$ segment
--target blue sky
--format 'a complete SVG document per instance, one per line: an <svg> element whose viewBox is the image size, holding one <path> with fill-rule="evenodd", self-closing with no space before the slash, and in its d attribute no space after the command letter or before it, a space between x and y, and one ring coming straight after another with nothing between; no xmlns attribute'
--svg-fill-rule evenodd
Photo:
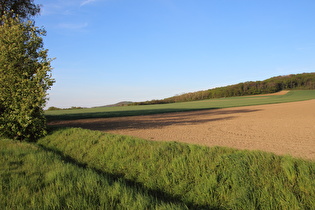
<svg viewBox="0 0 315 210"><path fill-rule="evenodd" d="M49 101L47 106L67 107L74 106L93 107L124 101L140 101L170 97L182 93L208 89L248 81L263 80L273 76L310 72L315 72L315 0L309 0L48 0L34 2L42 5L41 15L35 18L36 25L45 27L48 36L44 37L45 48L49 49L49 57L57 57L53 64L53 76L57 81L49 92Z"/></svg>

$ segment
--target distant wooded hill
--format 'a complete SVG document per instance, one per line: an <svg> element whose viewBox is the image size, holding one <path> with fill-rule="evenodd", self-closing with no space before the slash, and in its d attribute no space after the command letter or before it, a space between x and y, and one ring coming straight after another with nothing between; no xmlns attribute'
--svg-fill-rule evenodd
<svg viewBox="0 0 315 210"><path fill-rule="evenodd" d="M292 74L290 75L273 77L262 81L251 81L228 86L215 88L207 90L188 93L183 94L167 98L160 100L154 100L142 102L135 102L130 105L142 105L157 104L170 103L191 101L209 99L226 97L251 95L262 94L274 93L283 90L308 90L315 89L315 71L314 73Z"/></svg>
<svg viewBox="0 0 315 210"><path fill-rule="evenodd" d="M123 101L115 104L114 104L102 106L98 106L101 107L110 107L125 106L129 106L127 105L134 103L130 101Z"/></svg>
<svg viewBox="0 0 315 210"><path fill-rule="evenodd" d="M124 106L128 106L128 105L133 103L134 102L127 101L124 101L114 104L102 106L92 107L93 108L108 107ZM85 107L77 107L73 106L69 108L60 108L52 106L48 108L47 111L63 110L68 110L81 109L85 109Z"/></svg>

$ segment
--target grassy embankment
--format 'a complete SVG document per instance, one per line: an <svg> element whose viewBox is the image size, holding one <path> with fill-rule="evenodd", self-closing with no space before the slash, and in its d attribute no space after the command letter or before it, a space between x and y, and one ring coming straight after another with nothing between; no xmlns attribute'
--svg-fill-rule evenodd
<svg viewBox="0 0 315 210"><path fill-rule="evenodd" d="M0 139L0 209L6 210L13 209L183 209L185 206L181 203L172 202L167 199L158 199L148 190L131 183L122 178L119 178L105 171L97 170L88 167L74 159L67 157L61 153L52 151L35 144L25 143L21 143L6 139ZM64 133L64 141L70 141L66 133Z"/></svg>
<svg viewBox="0 0 315 210"><path fill-rule="evenodd" d="M246 151L217 147L212 148L173 142L152 142L125 136L113 135L100 132L74 128L69 128L54 131L48 136L42 139L36 144L20 143L9 140L0 140L0 209L36 208L47 209L61 208L84 209L96 209L100 207L104 209L181 209L192 208L215 209L315 209L315 162L297 159L286 156L278 156L270 153L255 151Z"/></svg>
<svg viewBox="0 0 315 210"><path fill-rule="evenodd" d="M307 100L311 99L315 99L315 90L300 90L298 91L291 91L284 95L262 96L255 96L233 97L217 99L204 100L188 102L184 102L167 104L147 105L135 106L109 107L92 108L71 110L66 110L46 111L45 114L49 121L58 120L67 120L82 119L91 118L114 117L128 116L145 115L163 113L174 112L189 111L198 110L213 109L235 107L255 105L290 102Z"/></svg>
<svg viewBox="0 0 315 210"><path fill-rule="evenodd" d="M68 128L52 131L47 137L40 139L37 144L21 143L4 139L0 139L0 209L36 208L41 209L67 208L76 209L182 209L193 208L216 209L315 209L315 162L293 158L288 156L279 156L269 153L257 151L248 151L217 147L212 148L173 142L152 142L131 137L115 135L82 129ZM197 105L191 109L215 108L227 106L236 106L267 103L276 103L310 99L315 98L315 91L295 91L283 96L255 96L254 100L239 97L214 100L208 101L188 102ZM145 114L150 112L149 106L130 107L142 109L132 110L142 115L143 110L148 110ZM124 115L123 111L114 109L110 115ZM184 111L189 105L182 103L177 110ZM79 112L76 117L83 115ZM160 107L154 111L161 111Z"/></svg>

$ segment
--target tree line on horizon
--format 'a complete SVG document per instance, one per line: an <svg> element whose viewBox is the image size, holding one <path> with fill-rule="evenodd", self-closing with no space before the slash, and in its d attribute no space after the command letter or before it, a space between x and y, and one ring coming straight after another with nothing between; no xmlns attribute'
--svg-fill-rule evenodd
<svg viewBox="0 0 315 210"><path fill-rule="evenodd" d="M129 105L140 105L161 104L181 102L210 99L239 96L266 94L278 92L284 90L310 90L315 89L315 72L311 73L293 74L288 75L274 77L261 81L250 81L222 87L219 87L211 89L183 94L159 100L153 100L142 102L135 102Z"/></svg>

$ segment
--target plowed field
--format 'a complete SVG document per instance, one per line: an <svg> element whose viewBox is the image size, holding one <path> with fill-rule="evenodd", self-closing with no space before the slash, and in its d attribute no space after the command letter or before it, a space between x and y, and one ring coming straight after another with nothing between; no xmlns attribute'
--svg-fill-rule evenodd
<svg viewBox="0 0 315 210"><path fill-rule="evenodd" d="M55 124L74 127L79 127L104 131L110 133L128 135L156 141L176 141L211 146L220 146L252 150L261 150L271 152L282 155L288 154L300 158L315 160L315 100L265 105L252 106L233 108L174 113L127 117L104 118L54 122L50 124Z"/></svg>

